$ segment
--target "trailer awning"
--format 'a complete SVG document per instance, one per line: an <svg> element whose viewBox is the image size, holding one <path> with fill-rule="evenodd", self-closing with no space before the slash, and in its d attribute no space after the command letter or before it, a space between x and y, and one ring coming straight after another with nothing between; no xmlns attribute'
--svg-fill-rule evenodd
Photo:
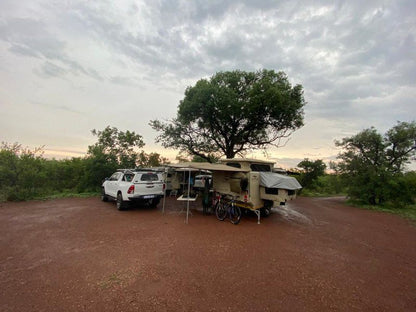
<svg viewBox="0 0 416 312"><path fill-rule="evenodd" d="M297 190L303 188L300 184L295 178L280 174L271 172L260 172L260 185L269 188L276 188L290 190Z"/></svg>
<svg viewBox="0 0 416 312"><path fill-rule="evenodd" d="M190 162L183 162L185 163L171 164L166 165L166 166L174 168L178 168L185 169L185 168L202 170L217 171L221 171L240 172L248 172L248 170L246 170L229 166L221 164L204 163Z"/></svg>

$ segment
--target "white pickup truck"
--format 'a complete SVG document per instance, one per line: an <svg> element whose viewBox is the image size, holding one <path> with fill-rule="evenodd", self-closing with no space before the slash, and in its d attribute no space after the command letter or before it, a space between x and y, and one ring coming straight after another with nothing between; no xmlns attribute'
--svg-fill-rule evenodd
<svg viewBox="0 0 416 312"><path fill-rule="evenodd" d="M110 199L116 200L118 210L122 210L126 208L129 202L134 202L152 207L156 207L160 200L164 195L165 184L164 183L163 173L146 170L134 169L120 169L109 178L104 181L102 185L102 190L101 197L102 201L107 201Z"/></svg>

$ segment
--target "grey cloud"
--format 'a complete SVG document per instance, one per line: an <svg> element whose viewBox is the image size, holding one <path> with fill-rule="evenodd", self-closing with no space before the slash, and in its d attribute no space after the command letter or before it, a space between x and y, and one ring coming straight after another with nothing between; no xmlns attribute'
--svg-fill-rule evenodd
<svg viewBox="0 0 416 312"><path fill-rule="evenodd" d="M131 86L138 87L139 85L138 81L135 78L129 77L114 76L110 78L110 82L115 84L127 86Z"/></svg>
<svg viewBox="0 0 416 312"><path fill-rule="evenodd" d="M53 77L58 77L63 76L65 75L67 71L63 68L52 63L47 61L42 65L40 74L41 76L46 78Z"/></svg>
<svg viewBox="0 0 416 312"><path fill-rule="evenodd" d="M366 110L365 105L358 111L352 109L354 101L381 96L382 91L389 90L394 83L391 78L400 74L395 83L411 85L415 78L414 46L414 36L405 25L411 23L412 13L404 12L401 5L392 4L380 6L376 0L364 3L340 2L324 7L325 3L294 2L244 1L237 5L231 1L196 2L170 1L148 4L145 8L137 6L132 12L145 20L144 31L133 31L125 29L117 20L109 20L103 12L86 5L78 8L77 15L97 40L101 40L115 51L148 68L147 79L156 80L165 73L172 73L175 77L196 79L212 74L220 70L236 69L254 70L260 67L286 70L290 77L297 77L298 81L311 89L311 93L319 94L319 102L315 104L316 112L321 111L329 117L340 112L352 117ZM220 30L221 25L227 28Z"/></svg>
<svg viewBox="0 0 416 312"><path fill-rule="evenodd" d="M35 101L34 102L33 100L29 102L33 104L34 105L44 107L50 109L63 111L81 115L84 113L71 107L69 107L65 105L59 105L51 104L43 102Z"/></svg>
<svg viewBox="0 0 416 312"><path fill-rule="evenodd" d="M58 39L55 34L50 33L46 24L40 21L28 18L10 18L0 25L0 38L11 45L9 51L18 55L34 57L46 60L41 69L41 73L43 73L44 77L59 76L63 75L69 72L76 74L83 74L99 80L102 79L95 70L85 68L76 61L71 59L66 50L66 46L65 42ZM57 61L67 68L66 69L53 63Z"/></svg>
<svg viewBox="0 0 416 312"><path fill-rule="evenodd" d="M134 85L143 81L157 82L163 87L171 87L174 83L183 88L179 81L191 81L211 75L218 71L235 69L252 70L267 68L286 71L289 77L305 86L305 94L310 94L308 112L330 118L358 118L375 108L372 99L384 105L389 105L386 95L403 86L413 86L416 79L415 46L415 18L416 4L412 1L379 2L375 1L337 1L329 3L325 1L262 1L256 0L236 1L173 1L163 0L129 5L126 10L134 28L123 20L127 18L107 3L80 2L57 10L60 20L68 24L66 31L80 33L116 55L126 59L140 68L140 79L119 75L110 75L109 82L125 85ZM98 79L105 76L98 70L86 68L70 56L63 41L49 33L46 25L39 21L24 19L14 19L0 25L0 37L9 42L14 53L41 57L63 70L43 67L43 73L85 75Z"/></svg>
<svg viewBox="0 0 416 312"><path fill-rule="evenodd" d="M17 44L12 44L8 51L10 51L15 54L25 56L35 57L39 57L40 55L35 51L30 48L31 47L24 46Z"/></svg>

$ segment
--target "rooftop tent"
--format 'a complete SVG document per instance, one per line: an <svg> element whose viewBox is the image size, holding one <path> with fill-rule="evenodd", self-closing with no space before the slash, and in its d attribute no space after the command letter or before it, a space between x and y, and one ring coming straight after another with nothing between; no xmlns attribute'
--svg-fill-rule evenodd
<svg viewBox="0 0 416 312"><path fill-rule="evenodd" d="M260 185L267 188L276 188L290 190L298 190L302 188L300 184L295 178L280 174L271 172L260 172Z"/></svg>

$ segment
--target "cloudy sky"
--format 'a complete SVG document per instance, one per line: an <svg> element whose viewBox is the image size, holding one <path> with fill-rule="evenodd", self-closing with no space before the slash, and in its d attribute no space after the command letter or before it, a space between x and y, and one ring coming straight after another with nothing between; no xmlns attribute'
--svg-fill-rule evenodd
<svg viewBox="0 0 416 312"><path fill-rule="evenodd" d="M383 133L398 121L416 120L416 1L389 1L278 1L258 0L236 1L178 0L118 1L0 0L0 142L17 142L30 147L44 146L45 155L52 157L81 156L95 140L90 129L102 130L108 125L142 134L145 140L147 152L155 151L173 159L178 152L164 149L153 142L157 134L147 125L150 119L169 119L174 117L185 88L220 71L235 70L255 71L262 68L286 71L292 83L301 83L305 91L305 127L295 132L285 147L270 149L268 157L277 161L279 166L292 167L304 158L330 160L338 153L333 141L354 134L373 125ZM262 154L249 154L256 158Z"/></svg>

